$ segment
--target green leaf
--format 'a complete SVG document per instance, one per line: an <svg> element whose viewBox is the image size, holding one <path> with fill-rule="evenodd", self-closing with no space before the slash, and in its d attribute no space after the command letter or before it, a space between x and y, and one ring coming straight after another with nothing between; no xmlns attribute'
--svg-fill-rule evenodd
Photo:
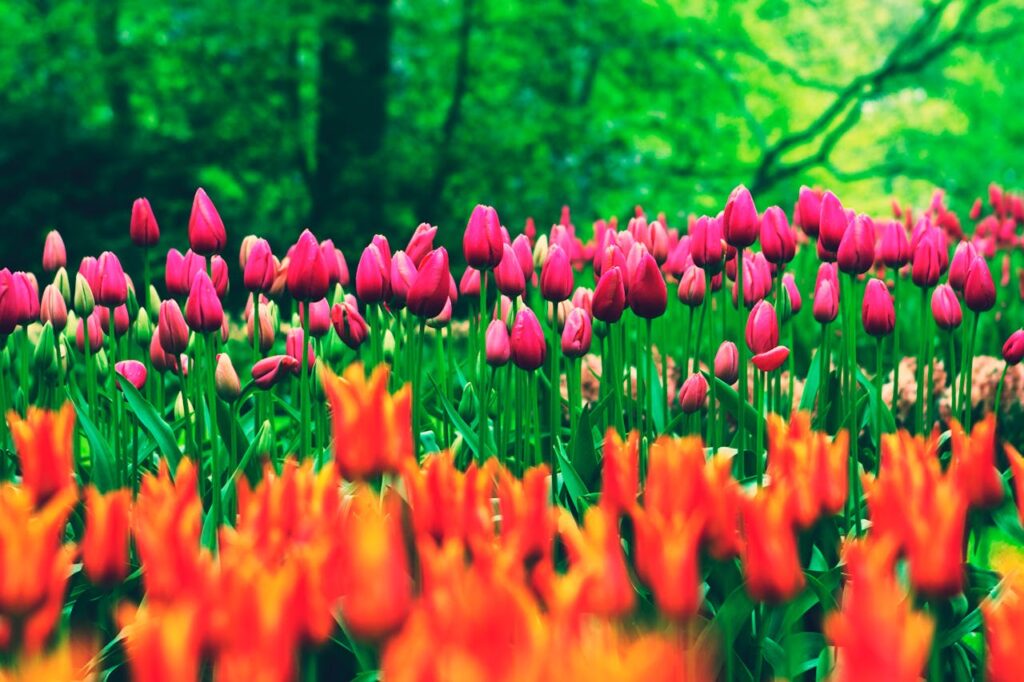
<svg viewBox="0 0 1024 682"><path fill-rule="evenodd" d="M710 373L705 370L703 373L709 382L714 382L719 400L724 408L738 420L740 404L740 398L737 391ZM748 434L752 434L759 420L763 426L765 422L764 415L760 414L748 401L742 401L742 405L744 417L744 425L747 430Z"/></svg>
<svg viewBox="0 0 1024 682"><path fill-rule="evenodd" d="M471 451L478 456L480 455L479 443L477 435L474 429L462 419L457 410L440 390L436 390L436 394L449 418L455 427L456 431L462 435L464 441ZM427 375L433 385L437 389L436 381L432 375Z"/></svg>
<svg viewBox="0 0 1024 682"><path fill-rule="evenodd" d="M831 658L829 648L826 647L821 650L817 660L815 678L816 682L822 682L827 679L831 670Z"/></svg>
<svg viewBox="0 0 1024 682"><path fill-rule="evenodd" d="M74 407L79 425L90 445L90 481L102 491L113 490L116 486L114 459L108 444L92 420L84 399L79 388L76 384L72 383L67 386L66 392Z"/></svg>
<svg viewBox="0 0 1024 682"><path fill-rule="evenodd" d="M589 492L585 484L582 479L566 456L566 455L560 444L556 447L556 450L563 482L569 495L574 507L578 514L582 515L589 506L586 498Z"/></svg>
<svg viewBox="0 0 1024 682"><path fill-rule="evenodd" d="M143 428L152 436L159 450L168 463L170 471L176 471L182 455L176 438L167 422L159 415L155 409L129 381L121 381L121 386L129 408L138 419Z"/></svg>
<svg viewBox="0 0 1024 682"><path fill-rule="evenodd" d="M698 650L705 650L712 643L707 640L718 632L721 636L718 651L733 652L734 642L749 620L754 605L747 593L745 585L741 584L732 591L719 608L714 620L714 627L708 628L701 634L698 640ZM719 659L709 672L713 678L717 673L722 663Z"/></svg>
<svg viewBox="0 0 1024 682"><path fill-rule="evenodd" d="M891 411L885 404L876 386L864 374L858 367L857 376L857 380L866 391L868 396L869 410L865 415L865 420L873 420L875 415L880 407L881 417L881 429L883 433L891 433L896 431L896 425Z"/></svg>
<svg viewBox="0 0 1024 682"><path fill-rule="evenodd" d="M965 616L961 621L951 628L938 634L938 643L940 648L945 648L959 641L969 633L974 631L981 627L983 620L981 610L976 608Z"/></svg>
<svg viewBox="0 0 1024 682"><path fill-rule="evenodd" d="M813 357L810 364L803 392L799 406L799 410L806 411L813 409L819 386L821 379L821 352L816 352Z"/></svg>
<svg viewBox="0 0 1024 682"><path fill-rule="evenodd" d="M599 469L598 460L595 453L597 449L591 419L589 405L581 413L576 430L571 436L569 450L572 454L572 465L582 480L592 482L596 480L596 476Z"/></svg>

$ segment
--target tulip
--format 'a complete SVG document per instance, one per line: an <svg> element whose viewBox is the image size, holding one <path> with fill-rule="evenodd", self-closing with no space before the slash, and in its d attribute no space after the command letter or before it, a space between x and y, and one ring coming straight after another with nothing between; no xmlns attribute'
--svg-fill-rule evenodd
<svg viewBox="0 0 1024 682"><path fill-rule="evenodd" d="M170 354L164 351L161 343L160 334L160 325L158 324L156 329L151 338L149 345L149 355L151 363L156 370L163 372L169 370L176 372L178 367L175 354Z"/></svg>
<svg viewBox="0 0 1024 682"><path fill-rule="evenodd" d="M278 260L275 255L274 259L276 275L267 295L271 297L276 298L283 294L286 286L287 274L289 267L289 259L286 255L282 260Z"/></svg>
<svg viewBox="0 0 1024 682"><path fill-rule="evenodd" d="M530 308L525 307L520 309L516 315L510 338L511 359L516 366L527 371L535 370L543 365L546 358L547 348L545 337L538 320Z"/></svg>
<svg viewBox="0 0 1024 682"><path fill-rule="evenodd" d="M870 219L862 215L858 215L851 222L844 233L837 251L837 263L841 271L853 275L863 274L870 269L875 259L875 240L874 227Z"/></svg>
<svg viewBox="0 0 1024 682"><path fill-rule="evenodd" d="M216 292L219 297L224 298L227 294L229 286L228 268L225 260L220 255L213 255L210 262L211 268L212 280Z"/></svg>
<svg viewBox="0 0 1024 682"><path fill-rule="evenodd" d="M582 308L573 308L569 313L565 321L561 341L561 347L565 356L569 358L578 358L586 354L590 349L592 338L592 323L589 315Z"/></svg>
<svg viewBox="0 0 1024 682"><path fill-rule="evenodd" d="M188 234L191 249L198 254L206 256L221 252L226 244L226 234L224 225L216 208L203 188L199 188L195 193L188 228Z"/></svg>
<svg viewBox="0 0 1024 682"><path fill-rule="evenodd" d="M448 301L450 275L448 253L443 246L432 251L422 260L414 282L409 291L407 303L410 312L420 317L429 319L439 315Z"/></svg>
<svg viewBox="0 0 1024 682"><path fill-rule="evenodd" d="M951 286L947 284L940 284L933 291L931 302L931 307L934 318L939 327L946 330L958 328L962 321L962 312L960 304Z"/></svg>
<svg viewBox="0 0 1024 682"><path fill-rule="evenodd" d="M987 263L982 256L976 256L970 265L964 285L964 301L968 308L977 313L984 312L992 309L995 304L996 293L993 280Z"/></svg>
<svg viewBox="0 0 1024 682"><path fill-rule="evenodd" d="M77 349L81 352L85 352L85 333L88 332L89 348L90 352L94 354L98 352L103 345L104 341L104 332L98 316L95 311L84 319L79 319L75 337Z"/></svg>
<svg viewBox="0 0 1024 682"><path fill-rule="evenodd" d="M1018 329L1009 336L1002 347L1002 356L1005 362L1011 366L1019 364L1024 358L1024 329Z"/></svg>
<svg viewBox="0 0 1024 682"><path fill-rule="evenodd" d="M42 265L45 272L54 272L67 265L67 257L65 245L59 232L55 230L50 230L46 236L44 244L42 260Z"/></svg>
<svg viewBox="0 0 1024 682"><path fill-rule="evenodd" d="M57 332L63 331L67 323L68 313L64 299L53 285L48 285L43 291L40 309L40 321L44 323L50 323Z"/></svg>
<svg viewBox="0 0 1024 682"><path fill-rule="evenodd" d="M274 342L275 326L268 304L264 303L260 306L258 318L259 325L258 330L254 328L254 320L256 317L251 309L246 319L246 334L247 340L250 346L254 343L253 333L257 330L259 334L258 347L260 352L265 353L269 351L272 347Z"/></svg>
<svg viewBox="0 0 1024 682"><path fill-rule="evenodd" d="M592 312L595 318L608 324L618 322L621 317L626 304L626 296L623 281L623 270L616 265L602 272L594 291L592 302Z"/></svg>
<svg viewBox="0 0 1024 682"><path fill-rule="evenodd" d="M757 369L763 372L771 372L777 370L788 358L790 350L783 346L777 346L764 352L753 355L751 360Z"/></svg>
<svg viewBox="0 0 1024 682"><path fill-rule="evenodd" d="M938 283L942 270L938 239L930 235L925 235L919 241L917 245L912 251L912 279L914 284L922 288L930 288Z"/></svg>
<svg viewBox="0 0 1024 682"><path fill-rule="evenodd" d="M290 374L298 373L299 367L301 363L292 356L287 354L267 357L256 362L252 369L252 378L257 387L264 389L269 389L278 383Z"/></svg>
<svg viewBox="0 0 1024 682"><path fill-rule="evenodd" d="M265 239L254 239L243 267L243 283L246 289L252 292L268 292L272 285L276 276L276 269L270 245Z"/></svg>
<svg viewBox="0 0 1024 682"><path fill-rule="evenodd" d="M187 296L196 273L206 271L206 258L190 250L183 256L175 249L171 249L168 253L166 262L165 281L169 294L176 297Z"/></svg>
<svg viewBox="0 0 1024 682"><path fill-rule="evenodd" d="M491 270L499 264L503 255L503 241L500 221L494 208L489 206L477 205L473 210L463 236L463 247L465 259L469 266L479 270Z"/></svg>
<svg viewBox="0 0 1024 682"><path fill-rule="evenodd" d="M591 289L584 287L577 287L573 294L571 301L572 307L577 308L581 308L592 318L593 292Z"/></svg>
<svg viewBox="0 0 1024 682"><path fill-rule="evenodd" d="M302 363L303 355L303 340L304 338L303 329L299 327L294 327L286 334L286 353L294 358L297 363L292 370L294 374L298 374ZM310 372L315 365L315 354L312 339L306 345L306 350L307 367Z"/></svg>
<svg viewBox="0 0 1024 682"><path fill-rule="evenodd" d="M518 262L523 273L524 281L528 282L532 280L535 275L532 248L529 237L524 234L520 234L514 239L511 244L512 249L516 256Z"/></svg>
<svg viewBox="0 0 1024 682"><path fill-rule="evenodd" d="M798 314L802 307L802 298L795 282L794 276L790 273L785 273L782 278L783 290L788 300L788 307L790 316Z"/></svg>
<svg viewBox="0 0 1024 682"><path fill-rule="evenodd" d="M427 319L427 326L428 326L434 329L442 329L451 323L452 315L452 301L450 298L446 298L445 303L441 311L436 315Z"/></svg>
<svg viewBox="0 0 1024 682"><path fill-rule="evenodd" d="M681 236L672 249L668 258L662 266L664 272L678 279L680 278L687 268L694 264L693 256L691 252L692 238L688 235Z"/></svg>
<svg viewBox="0 0 1024 682"><path fill-rule="evenodd" d="M719 219L702 216L694 223L690 233L691 237L690 252L695 264L712 274L720 272L725 262L722 237L722 224Z"/></svg>
<svg viewBox="0 0 1024 682"><path fill-rule="evenodd" d="M797 211L799 214L799 223L801 227L808 236L813 237L819 235L819 229L822 199L822 194L818 191L804 186L800 187L797 205Z"/></svg>
<svg viewBox="0 0 1024 682"><path fill-rule="evenodd" d="M703 303L706 291L706 278L703 269L695 265L690 265L684 272L678 286L677 295L680 301L691 308L695 308L699 306Z"/></svg>
<svg viewBox="0 0 1024 682"><path fill-rule="evenodd" d="M390 263L386 264L383 255L375 244L371 244L364 249L357 267L356 278L356 293L360 300L368 304L383 302L390 297Z"/></svg>
<svg viewBox="0 0 1024 682"><path fill-rule="evenodd" d="M968 272L974 260L979 254L977 249L973 243L968 241L962 241L957 246L950 264L948 275L948 284L956 291L962 292L966 282Z"/></svg>
<svg viewBox="0 0 1024 682"><path fill-rule="evenodd" d="M665 312L667 305L667 288L664 280L653 257L648 253L643 253L629 284L629 305L637 316L647 319L652 319L660 316Z"/></svg>
<svg viewBox="0 0 1024 682"><path fill-rule="evenodd" d="M901 223L890 220L882 230L878 251L879 257L886 266L898 269L910 262L910 249L905 230Z"/></svg>
<svg viewBox="0 0 1024 682"><path fill-rule="evenodd" d="M760 231L762 252L768 261L777 264L782 264L791 261L795 255L795 241L784 211L777 206L767 208L762 217Z"/></svg>
<svg viewBox="0 0 1024 682"><path fill-rule="evenodd" d="M341 250L335 247L333 240L327 239L320 243L320 247L328 272L330 285L340 284L342 287L349 285L349 274L347 264Z"/></svg>
<svg viewBox="0 0 1024 682"><path fill-rule="evenodd" d="M299 308L300 323L305 325L305 314L307 307L310 313L310 318L308 324L309 331L312 338L320 338L326 334L331 328L331 313L330 306L326 298L316 301L305 303L300 303Z"/></svg>
<svg viewBox="0 0 1024 682"><path fill-rule="evenodd" d="M881 337L892 333L895 325L895 310L891 294L884 282L876 278L871 278L866 285L862 308L862 320L865 330L870 336Z"/></svg>
<svg viewBox="0 0 1024 682"><path fill-rule="evenodd" d="M683 412L687 414L691 414L699 411L704 405L707 398L708 384L703 374L697 373L688 377L683 384L678 394L678 401Z"/></svg>
<svg viewBox="0 0 1024 682"><path fill-rule="evenodd" d="M137 198L133 203L132 207L130 225L130 238L134 245L141 247L149 247L157 244L160 234L157 222L148 199L144 198Z"/></svg>
<svg viewBox="0 0 1024 682"><path fill-rule="evenodd" d="M224 318L223 307L221 302L208 275L204 272L197 272L194 278L185 308L185 317L189 326L193 331L210 333L219 331Z"/></svg>
<svg viewBox="0 0 1024 682"><path fill-rule="evenodd" d="M304 230L300 236L291 253L287 279L287 288L292 297L301 301L312 301L321 299L327 295L330 285L330 274L318 241L309 230Z"/></svg>
<svg viewBox="0 0 1024 682"><path fill-rule="evenodd" d="M494 271L495 281L498 289L503 295L513 298L520 296L525 292L526 282L523 268L512 245L504 244L503 249L503 255L502 259ZM532 256L530 262L530 271L532 275Z"/></svg>
<svg viewBox="0 0 1024 682"><path fill-rule="evenodd" d="M738 249L742 249L751 245L757 240L760 226L760 222L754 202L748 189L741 185L734 190L726 205L722 220L724 238L728 244Z"/></svg>
<svg viewBox="0 0 1024 682"><path fill-rule="evenodd" d="M828 251L837 252L850 221L846 212L837 197L830 191L826 191L822 197L819 219L819 242Z"/></svg>
<svg viewBox="0 0 1024 682"><path fill-rule="evenodd" d="M433 242L438 229L436 226L432 226L428 223L420 223L415 230L405 250L417 268L419 267L422 261L433 249Z"/></svg>
<svg viewBox="0 0 1024 682"><path fill-rule="evenodd" d="M120 376L124 378L138 390L142 390L147 378L147 371L144 364L136 360L128 360L115 363L115 372ZM120 380L117 380L117 387L121 387Z"/></svg>
<svg viewBox="0 0 1024 682"><path fill-rule="evenodd" d="M487 363L493 367L505 366L511 357L510 339L507 326L503 320L495 319L490 322L487 329L485 338L486 356Z"/></svg>
<svg viewBox="0 0 1024 682"><path fill-rule="evenodd" d="M179 355L185 351L188 344L189 328L177 302L171 299L161 302L158 319L158 335L160 345L164 352L173 357Z"/></svg>
<svg viewBox="0 0 1024 682"><path fill-rule="evenodd" d="M417 272L415 262L403 251L398 251L393 256L391 262L391 268L389 280L391 293L390 298L390 307L397 310L405 307L409 291L416 279Z"/></svg>
<svg viewBox="0 0 1024 682"><path fill-rule="evenodd" d="M369 329L368 325L355 306L346 302L333 305L331 312L331 317L334 328L339 337L349 348L356 350L369 337Z"/></svg>
<svg viewBox="0 0 1024 682"><path fill-rule="evenodd" d="M480 271L471 267L467 267L462 276L459 283L459 292L463 297L479 298L481 286L481 278Z"/></svg>
<svg viewBox="0 0 1024 682"><path fill-rule="evenodd" d="M838 314L838 291L830 279L819 280L815 293L813 303L813 315L818 322L822 324L830 323L835 320Z"/></svg>
<svg viewBox="0 0 1024 682"><path fill-rule="evenodd" d="M774 307L768 301L762 300L755 305L749 314L745 332L746 343L753 353L757 354L767 352L778 345L779 337L778 321Z"/></svg>
<svg viewBox="0 0 1024 682"><path fill-rule="evenodd" d="M131 491L124 489L101 493L91 484L85 490L86 525L81 544L82 567L86 575L93 584L108 589L113 589L126 577L129 564L130 515Z"/></svg>
<svg viewBox="0 0 1024 682"><path fill-rule="evenodd" d="M114 328L115 336L119 338L125 334L129 329L131 324L126 304L114 308ZM100 306L95 309L97 315L100 323L104 328L109 330L110 322L110 308Z"/></svg>
<svg viewBox="0 0 1024 682"><path fill-rule="evenodd" d="M127 299L127 283L124 272L116 255L108 251L100 255L97 268L98 273L97 280L98 285L93 292L97 303L104 306L115 307L124 304Z"/></svg>
<svg viewBox="0 0 1024 682"><path fill-rule="evenodd" d="M732 341L723 341L715 355L714 364L714 373L717 378L727 385L731 385L737 381L739 372L738 367L739 358L737 346Z"/></svg>
<svg viewBox="0 0 1024 682"><path fill-rule="evenodd" d="M540 279L540 288L543 298L548 301L557 303L566 300L571 296L574 284L572 269L567 252L555 243L550 249L542 268Z"/></svg>
<svg viewBox="0 0 1024 682"><path fill-rule="evenodd" d="M19 323L22 315L23 302L21 300L20 288L15 283L13 275L6 267L0 270L0 336L5 337L13 332Z"/></svg>

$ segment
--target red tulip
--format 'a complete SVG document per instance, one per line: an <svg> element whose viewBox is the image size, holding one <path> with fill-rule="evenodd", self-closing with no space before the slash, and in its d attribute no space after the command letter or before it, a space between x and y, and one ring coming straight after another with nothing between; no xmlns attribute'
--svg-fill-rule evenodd
<svg viewBox="0 0 1024 682"><path fill-rule="evenodd" d="M294 298L301 301L311 301L320 299L325 297L330 287L330 275L327 263L320 248L319 242L308 229L303 231L290 254L290 259L286 282L289 293Z"/></svg>
<svg viewBox="0 0 1024 682"><path fill-rule="evenodd" d="M93 291L96 303L103 306L114 307L124 304L127 299L127 281L119 260L116 255L108 251L102 253L98 261L98 266L97 286Z"/></svg>
<svg viewBox="0 0 1024 682"><path fill-rule="evenodd" d="M88 340L91 353L97 353L103 345L105 336L96 310L84 320L79 319L76 331L76 344L79 352L85 352L85 334L88 333Z"/></svg>
<svg viewBox="0 0 1024 682"><path fill-rule="evenodd" d="M964 287L964 301L968 308L977 313L984 312L992 309L995 305L996 293L992 276L987 263L983 257L976 256L969 267Z"/></svg>
<svg viewBox="0 0 1024 682"><path fill-rule="evenodd" d="M524 281L528 282L533 279L535 273L534 266L532 249L529 237L524 234L520 234L512 241L511 245L524 276Z"/></svg>
<svg viewBox="0 0 1024 682"><path fill-rule="evenodd" d="M876 278L872 278L867 282L862 307L862 320L865 330L870 335L876 337L885 336L893 332L895 324L895 313L892 296L884 282Z"/></svg>
<svg viewBox="0 0 1024 682"><path fill-rule="evenodd" d="M432 318L441 313L448 300L450 275L448 254L443 246L430 252L422 261L414 281L409 291L407 302L408 309L412 314L425 318Z"/></svg>
<svg viewBox="0 0 1024 682"><path fill-rule="evenodd" d="M555 243L550 247L547 258L543 265L540 278L540 289L544 299L556 303L566 300L570 297L574 286L572 269L567 252Z"/></svg>
<svg viewBox="0 0 1024 682"><path fill-rule="evenodd" d="M761 227L760 232L762 253L768 261L777 264L782 264L791 261L795 255L795 241L785 213L779 206L772 206L764 211L761 221Z"/></svg>
<svg viewBox="0 0 1024 682"><path fill-rule="evenodd" d="M160 303L158 322L158 334L161 346L164 352L173 357L183 353L187 348L189 333L189 329L178 303L171 298Z"/></svg>
<svg viewBox="0 0 1024 682"><path fill-rule="evenodd" d="M678 394L678 401L683 412L687 414L691 414L699 411L704 405L706 401L708 389L708 384L703 374L697 373L688 377L684 382Z"/></svg>
<svg viewBox="0 0 1024 682"><path fill-rule="evenodd" d="M51 273L56 271L60 268L66 266L67 262L66 248L60 233L55 230L50 230L46 236L44 244L42 260L42 265L45 272Z"/></svg>
<svg viewBox="0 0 1024 682"><path fill-rule="evenodd" d="M428 223L421 223L416 228L405 250L416 266L419 267L422 261L433 249L433 242L438 229L436 226L432 226Z"/></svg>
<svg viewBox="0 0 1024 682"><path fill-rule="evenodd" d="M166 284L169 294L176 297L187 296L196 273L206 271L206 258L190 250L183 256L175 249L171 249L167 256L165 276Z"/></svg>
<svg viewBox="0 0 1024 682"><path fill-rule="evenodd" d="M665 312L667 305L667 290L665 282L655 261L649 253L644 253L631 279L629 287L629 305L637 316L647 319L651 319L661 316Z"/></svg>
<svg viewBox="0 0 1024 682"><path fill-rule="evenodd" d="M777 346L760 353L756 354L752 356L751 360L757 369L763 372L772 372L779 368L787 359L790 351L787 347L781 346Z"/></svg>
<svg viewBox="0 0 1024 682"><path fill-rule="evenodd" d="M723 341L715 355L714 364L714 373L716 377L724 383L730 385L736 382L738 378L738 368L739 356L737 347L732 341Z"/></svg>
<svg viewBox="0 0 1024 682"><path fill-rule="evenodd" d="M137 390L141 390L145 384L147 377L147 370L143 363L136 360L126 360L115 363L115 370L116 374L128 380ZM120 389L121 383L118 378L116 384Z"/></svg>
<svg viewBox="0 0 1024 682"><path fill-rule="evenodd" d="M244 264L243 277L243 282L246 289L252 292L268 292L272 286L277 273L273 255L269 243L264 239L260 238L253 241Z"/></svg>
<svg viewBox="0 0 1024 682"><path fill-rule="evenodd" d="M406 305L409 291L416 279L417 274L416 265L410 257L403 251L398 251L393 256L391 262L391 268L389 280L391 293L390 298L390 307L394 309L400 309Z"/></svg>
<svg viewBox="0 0 1024 682"><path fill-rule="evenodd" d="M979 255L978 250L972 242L968 241L961 241L957 246L950 264L948 275L948 284L956 291L963 291L967 278L968 271L975 258Z"/></svg>
<svg viewBox="0 0 1024 682"><path fill-rule="evenodd" d="M866 216L858 215L849 224L842 238L837 251L837 263L840 270L846 273L856 275L865 273L870 269L875 259L875 233L873 223Z"/></svg>
<svg viewBox="0 0 1024 682"><path fill-rule="evenodd" d="M946 330L958 328L962 321L962 312L960 304L951 286L947 284L940 284L933 291L931 302L931 307L934 318L939 327Z"/></svg>
<svg viewBox="0 0 1024 682"><path fill-rule="evenodd" d="M819 241L823 248L831 252L837 251L849 224L849 218L838 198L830 191L826 191L822 197L819 218Z"/></svg>
<svg viewBox="0 0 1024 682"><path fill-rule="evenodd" d="M748 317L745 336L747 345L754 354L766 352L778 345L779 337L778 321L774 307L767 301L763 300L755 304Z"/></svg>
<svg viewBox="0 0 1024 682"><path fill-rule="evenodd" d="M481 275L479 270L471 267L467 267L460 280L459 287L459 291L462 296L474 297L479 298L481 291Z"/></svg>
<svg viewBox="0 0 1024 682"><path fill-rule="evenodd" d="M298 372L300 361L289 355L276 355L257 361L252 368L251 372L255 385L262 389L269 389L287 376Z"/></svg>
<svg viewBox="0 0 1024 682"><path fill-rule="evenodd" d="M905 230L902 224L896 221L889 221L883 229L879 245L878 254L882 262L889 267L899 269L910 261L910 249Z"/></svg>
<svg viewBox="0 0 1024 682"><path fill-rule="evenodd" d="M510 298L515 298L522 295L525 291L526 284L524 272L512 245L503 244L503 257L494 271L495 282L499 291ZM531 259L531 274L532 272L532 257Z"/></svg>
<svg viewBox="0 0 1024 682"><path fill-rule="evenodd" d="M626 296L623 281L623 270L617 266L613 266L602 273L595 288L592 299L592 313L596 319L609 323L619 322L626 304Z"/></svg>
<svg viewBox="0 0 1024 682"><path fill-rule="evenodd" d="M222 304L207 273L198 271L195 276L185 305L185 317L189 326L193 331L210 333L220 331L224 317Z"/></svg>
<svg viewBox="0 0 1024 682"><path fill-rule="evenodd" d="M149 247L157 244L160 234L157 222L149 201L145 198L137 198L133 203L130 222L130 239L136 246Z"/></svg>
<svg viewBox="0 0 1024 682"><path fill-rule="evenodd" d="M355 306L345 302L336 304L331 311L331 317L334 328L340 339L349 347L355 350L368 338L369 332L368 325Z"/></svg>
<svg viewBox="0 0 1024 682"><path fill-rule="evenodd" d="M677 295L680 301L691 308L695 308L699 306L703 303L706 291L706 278L703 269L695 265L691 265L684 271L678 286Z"/></svg>
<svg viewBox="0 0 1024 682"><path fill-rule="evenodd" d="M931 236L925 236L919 240L917 245L912 249L912 279L915 285L924 288L935 286L938 282L942 272L941 259L937 240Z"/></svg>
<svg viewBox="0 0 1024 682"><path fill-rule="evenodd" d="M473 210L464 233L463 242L464 255L467 263L478 270L491 270L500 263L503 253L503 240L500 221L494 208L489 206L477 205Z"/></svg>
<svg viewBox="0 0 1024 682"><path fill-rule="evenodd" d="M46 286L43 292L40 307L40 321L45 324L49 322L57 332L63 331L67 323L67 307L64 298L53 284Z"/></svg>
<svg viewBox="0 0 1024 682"><path fill-rule="evenodd" d="M156 370L162 372L169 370L177 371L177 366L176 355L166 353L161 344L159 330L159 324L150 341L149 350L150 359L151 363Z"/></svg>
<svg viewBox="0 0 1024 682"><path fill-rule="evenodd" d="M130 326L130 320L126 305L121 305L114 308L114 334L119 338L126 334ZM110 308L99 306L94 309L104 330L109 330L110 318Z"/></svg>
<svg viewBox="0 0 1024 682"><path fill-rule="evenodd" d="M1006 363L1011 366L1019 364L1024 358L1024 330L1018 329L1011 334L1007 339L1002 348L1002 355Z"/></svg>
<svg viewBox="0 0 1024 682"><path fill-rule="evenodd" d="M211 263L212 281L218 296L222 298L226 296L229 288L229 279L226 261L220 255L215 255L211 257Z"/></svg>
<svg viewBox="0 0 1024 682"><path fill-rule="evenodd" d="M525 307L520 309L516 315L510 338L511 359L516 366L527 371L535 370L543 365L546 357L547 349L545 338L539 322L530 308Z"/></svg>
<svg viewBox="0 0 1024 682"><path fill-rule="evenodd" d="M299 311L300 321L304 323L305 313L307 306L310 312L309 329L311 338L319 338L325 335L331 329L331 309L326 297L317 301L299 304Z"/></svg>
<svg viewBox="0 0 1024 682"><path fill-rule="evenodd" d="M819 279L818 284L815 290L812 314L819 323L826 324L835 320L838 314L838 307L839 299L838 290L831 279Z"/></svg>
<svg viewBox="0 0 1024 682"><path fill-rule="evenodd" d="M485 346L487 363L493 367L504 366L509 360L511 356L510 340L508 330L504 320L491 320L486 331L486 342Z"/></svg>
<svg viewBox="0 0 1024 682"><path fill-rule="evenodd" d="M790 316L798 314L802 307L802 298L795 282L794 276L790 273L785 273L782 278L783 291L789 300L789 312Z"/></svg>
<svg viewBox="0 0 1024 682"><path fill-rule="evenodd" d="M723 246L721 220L701 215L690 229L691 242L690 247L690 253L694 263L713 275L720 272L725 262L725 256Z"/></svg>
<svg viewBox="0 0 1024 682"><path fill-rule="evenodd" d="M223 222L215 206L203 188L198 188L195 194L189 222L188 231L190 246L193 251L201 255L211 255L222 251L226 243L226 234Z"/></svg>
<svg viewBox="0 0 1024 682"><path fill-rule="evenodd" d="M356 293L360 300L369 304L382 302L390 297L390 256L387 264L377 245L371 244L364 249L357 268L356 277Z"/></svg>
<svg viewBox="0 0 1024 682"><path fill-rule="evenodd" d="M803 186L799 190L797 209L799 216L799 223L804 232L811 237L819 235L819 224L821 211L822 195L819 191Z"/></svg>
<svg viewBox="0 0 1024 682"><path fill-rule="evenodd" d="M582 308L572 308L567 317L562 332L561 345L564 355L569 358L583 357L590 349L592 340L592 323L589 315Z"/></svg>
<svg viewBox="0 0 1024 682"><path fill-rule="evenodd" d="M755 205L749 191L746 187L741 185L735 189L727 202L723 216L723 232L726 242L737 249L745 248L753 244L758 238L760 223Z"/></svg>
<svg viewBox="0 0 1024 682"><path fill-rule="evenodd" d="M295 359L297 364L292 369L293 373L298 374L301 367L302 361L304 332L301 328L296 327L289 330L286 336L286 353ZM312 371L315 365L315 354L312 339L306 345L308 371Z"/></svg>

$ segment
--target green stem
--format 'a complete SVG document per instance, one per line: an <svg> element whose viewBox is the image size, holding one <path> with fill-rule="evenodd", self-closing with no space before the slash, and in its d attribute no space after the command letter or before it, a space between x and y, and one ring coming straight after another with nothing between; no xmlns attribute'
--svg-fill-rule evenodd
<svg viewBox="0 0 1024 682"><path fill-rule="evenodd" d="M301 323L302 331L302 344L300 374L300 424L301 434L300 459L312 456L310 441L311 431L310 418L309 373L308 365L309 359L309 330L310 324L309 303L305 302Z"/></svg>
<svg viewBox="0 0 1024 682"><path fill-rule="evenodd" d="M926 345L929 341L922 332L919 344L916 372L917 389L915 411L915 426L919 434L925 434L924 420L925 416L924 404L925 380ZM921 291L920 330L924 330L927 324L928 308L928 288L924 287Z"/></svg>
<svg viewBox="0 0 1024 682"><path fill-rule="evenodd" d="M126 462L122 452L122 443L119 425L119 406L120 402L116 386L116 373L115 369L117 348L115 330L115 318L114 309L110 308L109 321L109 340L110 356L108 364L108 388L111 410L111 442L115 451L115 460L117 464L117 480L119 487L124 487L127 481Z"/></svg>
<svg viewBox="0 0 1024 682"><path fill-rule="evenodd" d="M210 420L209 429L211 460L212 490L212 501L211 508L215 523L218 529L223 523L222 496L222 464L220 452L216 414L217 414L215 378L216 358L216 344L215 335L219 332L214 332L209 335L208 339L209 351L207 355L206 381L208 393L207 397ZM308 416L303 421L303 445L308 444ZM305 350L301 376L306 377L305 356ZM305 319L308 325L308 314ZM216 547L216 537L214 541Z"/></svg>
<svg viewBox="0 0 1024 682"><path fill-rule="evenodd" d="M876 405L875 423L876 439L876 467L875 472L877 476L879 470L881 457L881 433L882 411L885 405L881 399L881 394L883 383L883 337L878 337L876 348L876 360L875 387L878 393L878 399Z"/></svg>
<svg viewBox="0 0 1024 682"><path fill-rule="evenodd" d="M972 398L973 380L973 362L980 314L974 311L969 341L969 349L967 357L967 362L964 368L966 371L965 379L963 382L963 426L966 432L970 433L973 417L973 402Z"/></svg>
<svg viewBox="0 0 1024 682"><path fill-rule="evenodd" d="M893 335L893 365L894 367L893 394L891 402L891 410L895 421L898 412L899 380L901 359L901 349L899 327L899 322L900 318L897 314ZM894 273L894 296L895 308L897 311L901 310L899 293L900 289L900 270L898 267Z"/></svg>
<svg viewBox="0 0 1024 682"><path fill-rule="evenodd" d="M738 313L738 329L737 344L739 351L739 402L737 412L737 427L739 439L739 453L741 461L741 466L745 468L746 430L745 431L744 407L747 402L747 352L745 340L745 321L742 312L745 308L743 280L743 249L738 247L736 256L737 260L737 290L736 309ZM740 472L745 476L745 471Z"/></svg>

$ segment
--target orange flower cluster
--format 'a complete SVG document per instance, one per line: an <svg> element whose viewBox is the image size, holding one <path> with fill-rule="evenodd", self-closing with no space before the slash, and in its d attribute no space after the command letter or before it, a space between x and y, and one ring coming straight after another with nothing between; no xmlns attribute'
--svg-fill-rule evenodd
<svg viewBox="0 0 1024 682"><path fill-rule="evenodd" d="M985 623L985 635L987 647L987 665L988 679L994 682L1012 682L1020 678L1020 663L1019 646L1020 634L1024 625L1024 586L1019 577L1002 585L997 596L988 598L983 601L981 607Z"/></svg>
<svg viewBox="0 0 1024 682"><path fill-rule="evenodd" d="M989 506L1001 501L1003 493L999 473L994 464L994 417L990 416L976 425L969 439L957 424L952 424L952 459L947 471L942 470L938 454L939 442L937 432L927 439L904 432L882 436L881 469L878 478L866 474L864 484L874 537L888 539L909 561L911 582L915 589L927 595L939 597L955 595L963 589L963 540L968 509L972 506Z"/></svg>
<svg viewBox="0 0 1024 682"><path fill-rule="evenodd" d="M931 646L934 624L927 615L914 610L906 590L901 587L895 575L895 564L898 548L887 536L847 542L842 553L847 579L840 610L829 615L825 623L826 637L838 650L832 679L836 682L871 682L879 679L897 682L917 682L927 660Z"/></svg>

